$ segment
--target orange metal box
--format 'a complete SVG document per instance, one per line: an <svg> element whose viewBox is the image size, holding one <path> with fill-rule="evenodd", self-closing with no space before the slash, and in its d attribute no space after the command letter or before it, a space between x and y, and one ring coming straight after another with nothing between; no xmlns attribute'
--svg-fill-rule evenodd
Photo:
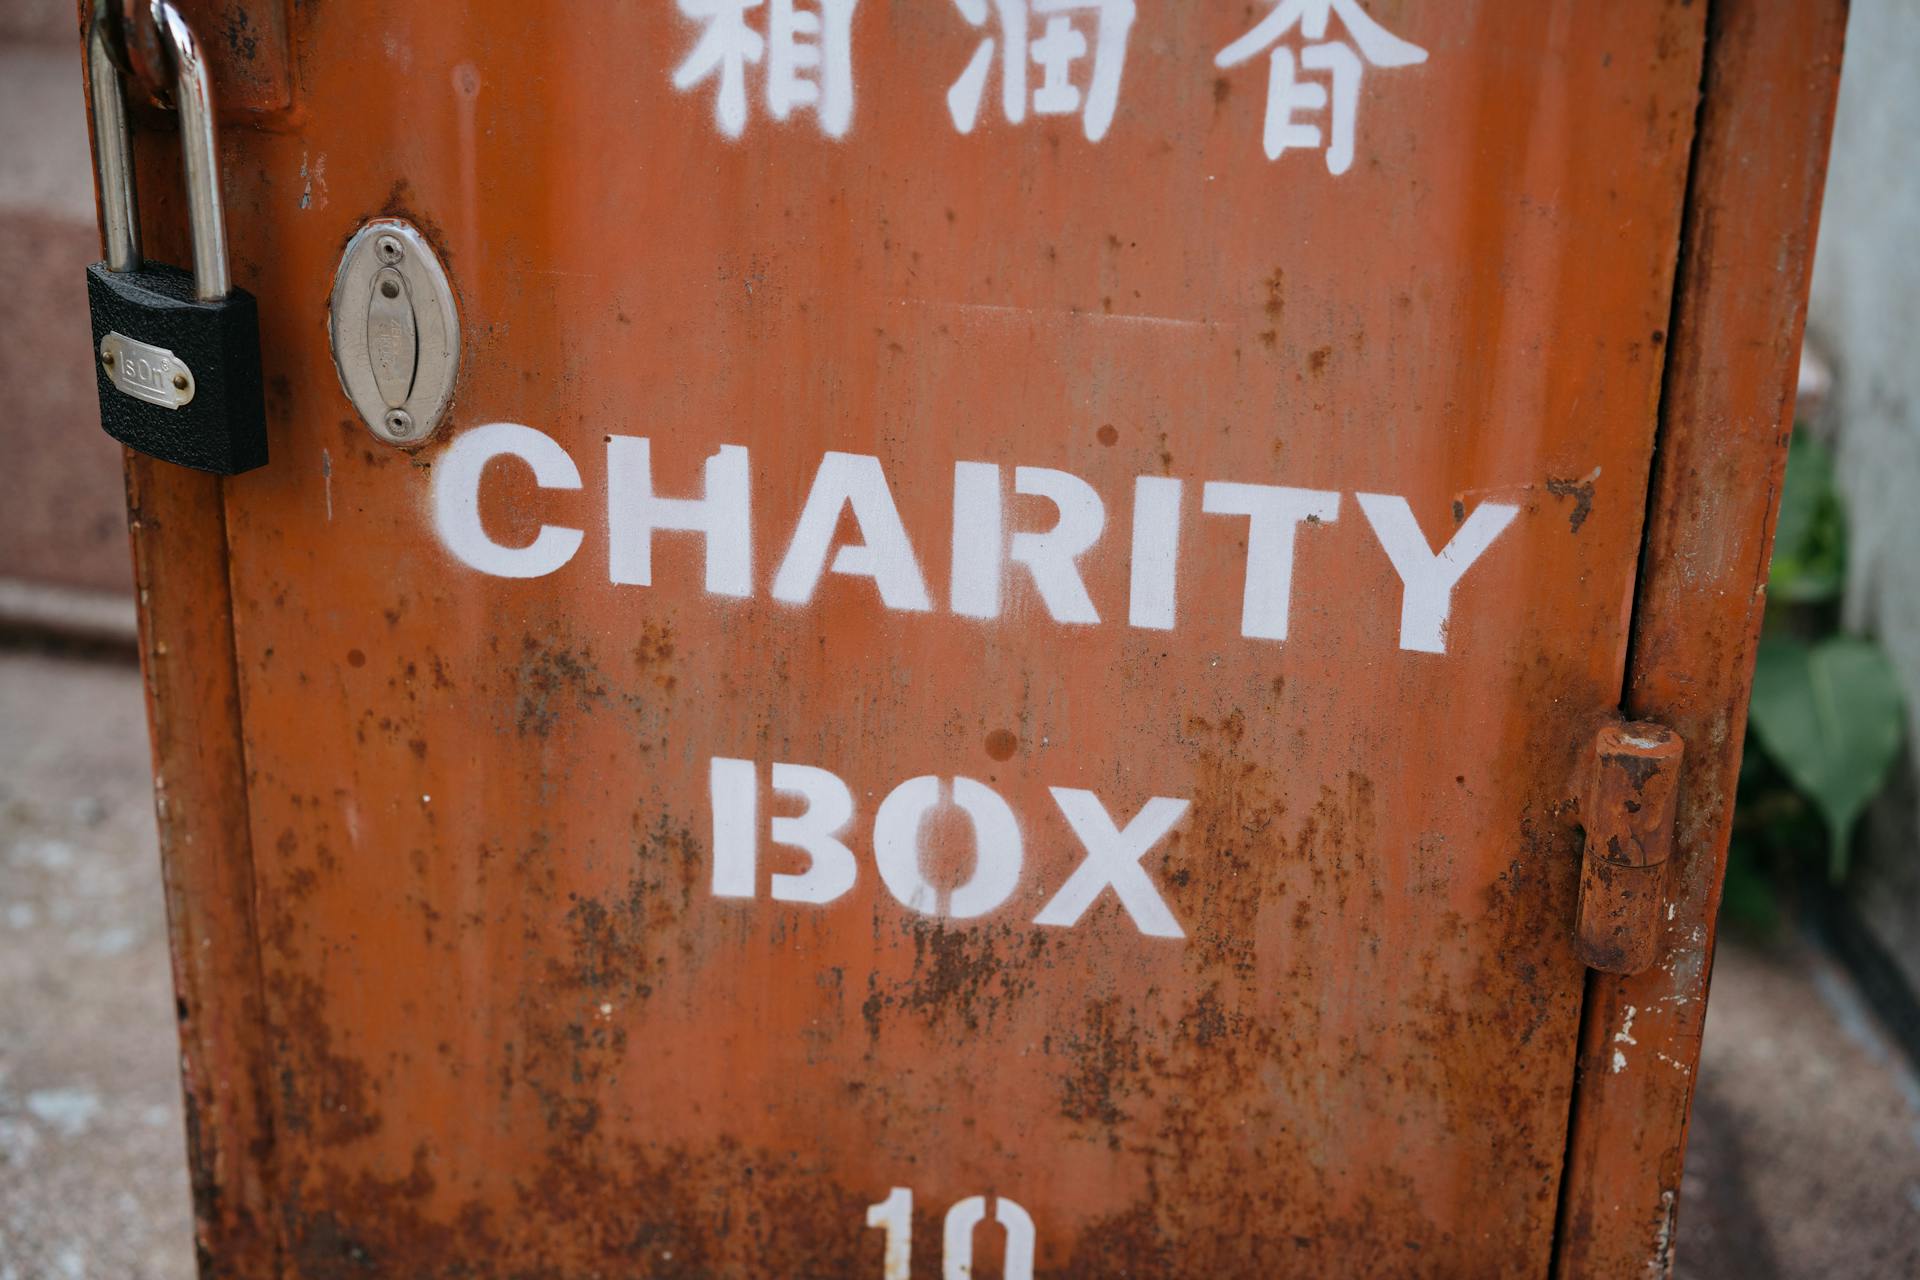
<svg viewBox="0 0 1920 1280"><path fill-rule="evenodd" d="M220 151L236 278L259 298L272 461L226 481L130 457L129 477L205 1275L257 1277L1163 1277L1657 1275L1666 1270L1720 878L1845 12L1840 0L1261 0L1216 6L1092 0L633 0L618 3L180 0L227 92ZM383 444L342 391L327 325L342 248L379 217L411 224L446 267L462 333L452 408L419 448ZM136 146L148 246L184 262L185 219L168 116L143 112Z"/></svg>

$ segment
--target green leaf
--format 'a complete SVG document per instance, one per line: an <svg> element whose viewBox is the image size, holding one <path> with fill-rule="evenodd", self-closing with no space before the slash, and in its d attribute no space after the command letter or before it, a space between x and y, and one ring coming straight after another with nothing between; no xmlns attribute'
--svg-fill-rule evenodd
<svg viewBox="0 0 1920 1280"><path fill-rule="evenodd" d="M1750 718L1761 744L1787 777L1819 810L1829 833L1830 872L1836 879L1845 873L1850 834L1863 807L1881 788L1900 746L1904 720L1902 692L1890 663L1877 645L1852 637L1832 637L1811 645L1790 636L1769 636L1762 641L1757 659Z"/></svg>
<svg viewBox="0 0 1920 1280"><path fill-rule="evenodd" d="M1844 584L1846 552L1844 521L1835 485L1833 464L1829 451L1808 432L1796 429L1790 441L1769 578L1769 593L1775 600L1796 604L1822 603L1837 598Z"/></svg>
<svg viewBox="0 0 1920 1280"><path fill-rule="evenodd" d="M1822 503L1834 492L1832 462L1827 450L1804 429L1796 429L1790 439L1775 540L1775 554L1798 554L1809 544Z"/></svg>
<svg viewBox="0 0 1920 1280"><path fill-rule="evenodd" d="M1723 885L1722 914L1752 934L1772 935L1779 927L1780 917L1773 883L1758 864L1755 852L1746 842L1736 836L1730 846L1726 877Z"/></svg>

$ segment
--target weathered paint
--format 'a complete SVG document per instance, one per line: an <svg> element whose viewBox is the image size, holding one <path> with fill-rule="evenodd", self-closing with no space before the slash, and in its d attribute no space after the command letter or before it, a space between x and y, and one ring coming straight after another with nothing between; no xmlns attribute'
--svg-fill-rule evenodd
<svg viewBox="0 0 1920 1280"><path fill-rule="evenodd" d="M948 1225L979 1220L974 1261L990 1276L1029 1217L1039 1275L1538 1274L1551 1258L1584 977L1571 945L1578 858L1572 780L1623 679L1706 18L1699 4L1370 6L1429 59L1369 76L1352 166L1263 150L1262 76L1211 65L1259 12L1142 14L1112 127L985 114L963 134L944 95L980 40L956 8L862 4L855 22L863 74L846 134L757 116L724 141L710 94L670 86L695 32L666 4L565 12L475 1L456 23L432 7L333 0L292 12L295 110L224 141L236 278L260 297L276 463L194 510L201 484L134 469L214 553L148 603L150 668L179 634L213 671L200 689L154 682L156 731L232 732L229 674L241 733L196 766L219 811L169 812L171 883L218 906L175 917L180 956L203 927L257 940L258 985L237 968L182 992L226 1021L188 1026L219 1058L188 1082L251 1081L259 1109L223 1113L210 1145L256 1186L241 1209L202 1199L213 1274L349 1275L880 1275L891 1235L869 1216L908 1191L914 1273L937 1275ZM432 236L461 295L466 373L446 433L414 456L374 444L337 390L321 316L340 245L373 215L405 216ZM1070 472L1106 499L1105 540L1080 563L1101 625L1060 625L1011 569L1007 612L987 621L947 607L956 461ZM923 917L897 901L873 863L876 808L918 776L975 779L1018 815L1026 856L1008 902L973 920ZM607 437L646 438L660 494L692 497L720 445L752 449L751 593L708 596L699 538L658 537L646 586L609 581ZM827 573L805 606L778 602L773 578L824 454L877 459L938 609L887 609L870 580ZM582 488L538 488L510 463L489 476L482 523L501 544L526 545L543 524L583 531L582 550L549 576L502 580L463 564L436 535L433 470L465 434L494 421L531 425L574 459ZM1035 923L1084 857L1060 794L1093 794L1117 833L1156 796L1188 807L1143 862L1183 936L1155 933L1110 889L1067 928ZM1341 515L1300 537L1284 644L1243 625L1247 523L1199 511L1207 481L1345 494ZM1519 511L1457 589L1442 654L1406 643L1400 579L1365 495L1400 496L1431 547L1489 502ZM828 903L777 901L763 876L807 869L768 841L780 764L830 772L854 799L855 884ZM1133 624L1126 519L1141 477L1184 481L1178 627ZM714 894L714 760L750 762L761 818L756 896ZM140 150L149 244L179 248L172 152L156 137ZM936 816L928 876L958 884L973 864L964 826ZM243 820L250 855L201 852L197 824ZM172 554L151 527L135 536L149 562ZM1014 529L1045 523L1013 495Z"/></svg>

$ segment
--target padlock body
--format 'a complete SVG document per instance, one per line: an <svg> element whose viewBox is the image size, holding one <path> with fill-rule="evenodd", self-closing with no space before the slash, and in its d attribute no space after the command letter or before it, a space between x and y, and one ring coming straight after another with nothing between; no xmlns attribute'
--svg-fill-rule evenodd
<svg viewBox="0 0 1920 1280"><path fill-rule="evenodd" d="M191 273L151 262L133 271L115 272L98 262L87 269L95 365L103 430L126 446L154 458L221 475L235 475L266 464L268 449L256 302L250 293L237 289L214 303L197 300ZM151 350L168 354L170 360L141 354ZM131 342L108 342L114 333ZM115 358L103 359L103 342Z"/></svg>

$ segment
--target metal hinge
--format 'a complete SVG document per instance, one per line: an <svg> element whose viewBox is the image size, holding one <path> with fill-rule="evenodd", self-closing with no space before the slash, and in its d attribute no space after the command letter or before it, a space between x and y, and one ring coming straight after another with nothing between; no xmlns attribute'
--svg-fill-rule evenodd
<svg viewBox="0 0 1920 1280"><path fill-rule="evenodd" d="M1653 963L1665 923L1667 867L1673 844L1678 783L1685 743L1675 732L1654 722L1614 722L1603 726L1596 735L1579 806L1586 838L1575 937L1577 954L1591 968L1624 975L1640 972Z"/></svg>

